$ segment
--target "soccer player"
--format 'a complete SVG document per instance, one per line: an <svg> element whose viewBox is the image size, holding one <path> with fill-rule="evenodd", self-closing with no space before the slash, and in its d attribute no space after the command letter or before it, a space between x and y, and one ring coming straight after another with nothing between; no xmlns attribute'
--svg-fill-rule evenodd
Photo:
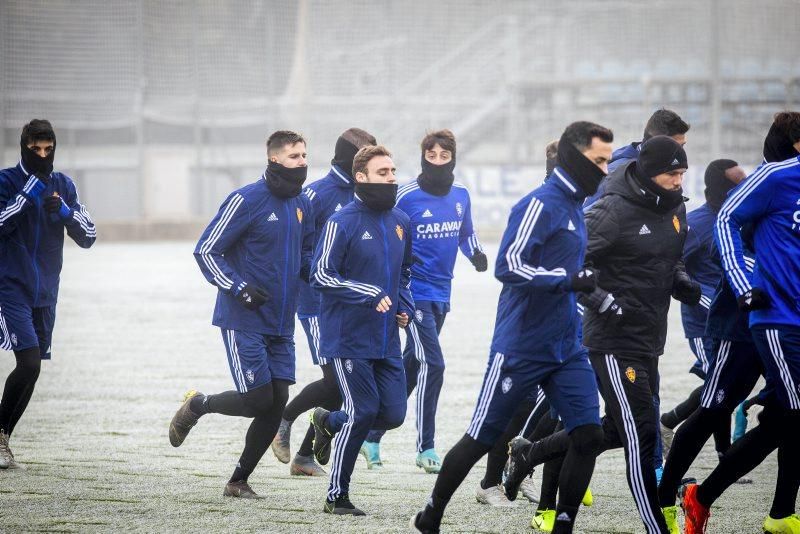
<svg viewBox="0 0 800 534"><path fill-rule="evenodd" d="M50 121L35 119L24 125L20 139L21 159L17 165L0 171L0 348L15 352L16 366L7 377L0 405L0 469L20 468L9 446L9 439L28 405L40 372L41 360L51 360L51 344L63 257L64 231L82 248L90 248L95 241L96 231L89 213L80 202L75 184L67 175L53 171L56 142L56 136Z"/></svg>
<svg viewBox="0 0 800 534"><path fill-rule="evenodd" d="M586 233L581 206L586 196L593 193L604 176L611 153L612 131L591 122L576 122L566 128L558 144L558 165L545 183L527 195L513 207L500 246L494 275L503 283L498 305L495 329L487 369L475 411L467 432L447 454L427 505L411 519L412 525L421 532L438 532L443 514L450 499L476 462L488 452L506 428L517 406L538 386L542 387L551 404L562 418L569 435L569 450L560 479L558 513L554 532L571 532L581 499L592 475L596 453L602 443L596 378L579 338L580 320L576 305L576 292L592 291L595 287L594 272L583 267Z"/></svg>
<svg viewBox="0 0 800 534"><path fill-rule="evenodd" d="M293 422L302 413L319 406L332 410L339 408L342 402L332 363L319 355L320 328L318 315L320 296L304 279L301 283L297 315L300 320L306 335L314 364L320 366L324 378L309 384L287 404L277 433L272 443L273 452L282 463L290 463L290 475L323 476L327 474L315 461L313 450L314 427L311 423L300 448L293 459L290 453L290 433ZM352 169L354 156L360 148L377 144L374 136L360 128L349 128L338 137L330 170L326 176L306 187L304 194L309 198L315 234L314 243L319 242L325 221L353 200L355 183ZM323 466L329 462L330 447L320 451L318 460Z"/></svg>
<svg viewBox="0 0 800 534"><path fill-rule="evenodd" d="M597 375L607 411L603 420L604 450L624 446L628 483L647 533L667 532L666 522L658 504L655 471L650 468L657 437L657 418L654 406L658 359L663 352L667 329L667 316L671 296L684 303L697 304L701 296L700 286L689 278L682 265L681 258L687 227L681 183L688 166L686 153L677 142L667 136L656 136L643 143L637 160L617 169L610 177L606 193L586 214L588 234L586 261L598 269L597 289L584 298L583 340ZM511 466L506 481L506 491L510 499L516 497L516 487L532 467L563 453L568 440L562 431L533 444L517 437L510 445Z"/></svg>
<svg viewBox="0 0 800 534"><path fill-rule="evenodd" d="M685 488L682 504L685 514L687 534L704 533L711 506L727 487L758 465L777 448L778 452L778 475L772 507L763 524L764 531L772 533L800 532L800 519L794 514L800 476L800 465L794 433L786 429L796 429L800 420L800 255L800 112L777 113L764 144L765 163L731 193L718 214L715 234L726 276L732 287L740 309L751 310L749 322L754 340L763 363L770 393L758 425L734 443L705 481L701 485L691 484ZM756 262L754 272L749 274L743 251L742 227L753 226L753 241Z"/></svg>
<svg viewBox="0 0 800 534"><path fill-rule="evenodd" d="M201 236L194 255L205 278L219 289L212 323L220 328L231 373L236 389L213 395L204 395L194 390L189 391L169 425L169 440L174 447L180 446L201 416L210 413L252 418L245 440L245 447L230 479L224 489L223 496L246 498L259 498L247 481L275 435L288 397L288 388L295 380L294 317L300 277L308 274L313 240L313 224L308 216L311 204L301 193L307 172L305 139L294 131L276 131L267 140L268 167L258 180L231 193Z"/></svg>
<svg viewBox="0 0 800 534"><path fill-rule="evenodd" d="M456 163L456 140L451 130L439 130L427 134L422 141L421 173L416 180L400 188L398 192L397 207L409 215L413 236L412 241L415 260L411 274L411 291L416 307L415 315L406 330L408 335L403 356L408 396L417 387L416 415L417 433L416 448L417 454L416 465L428 473L438 473L442 463L434 448L435 420L438 401L443 383L445 364L439 338L447 314L450 310L450 297L454 266L459 248L479 272L487 271L488 263L472 224L470 195L464 186L454 181L454 170ZM381 466L379 443L384 432L376 430L369 433L361 451L366 458L370 469Z"/></svg>
<svg viewBox="0 0 800 534"><path fill-rule="evenodd" d="M409 287L412 258L411 234L408 215L394 207L397 193L396 170L390 153L384 146L366 146L358 151L352 164L355 181L355 200L329 218L315 252L311 283L321 294L320 315L320 356L332 362L343 399L343 409L331 412L321 407L315 409L311 417L315 427L314 450L330 447L331 436L337 435L324 511L331 514L364 516L364 512L353 505L349 498L350 477L361 445L370 429L392 429L402 424L406 411L406 384L401 353L399 329L406 327L415 310Z"/></svg>
<svg viewBox="0 0 800 534"><path fill-rule="evenodd" d="M696 360L690 371L705 382L714 353L711 337L705 336L706 322L712 298L722 276L722 272L713 238L713 228L717 214L729 191L746 177L745 171L734 160L721 159L710 162L705 172L705 203L687 214L688 231L683 254L684 265L689 276L701 286L702 296L698 305L681 304L681 314L684 331ZM699 385L681 404L660 416L662 444L665 458L673 438L673 430L699 407L703 385ZM730 444L730 425L718 429L715 433L716 451L721 455Z"/></svg>

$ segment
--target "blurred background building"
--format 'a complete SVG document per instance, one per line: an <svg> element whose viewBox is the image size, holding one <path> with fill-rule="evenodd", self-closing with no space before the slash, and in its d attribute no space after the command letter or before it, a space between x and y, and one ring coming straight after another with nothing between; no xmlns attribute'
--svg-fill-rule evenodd
<svg viewBox="0 0 800 534"><path fill-rule="evenodd" d="M800 0L571 0L425 0L388 1L380 0L0 0L0 148L4 167L17 162L19 130L31 118L50 118L58 135L57 167L75 178L84 201L109 236L158 237L193 236L231 190L256 178L265 166L264 140L275 129L294 129L308 138L312 179L325 174L337 134L351 126L366 128L395 153L400 176L407 181L419 172L419 142L426 129L452 128L459 142L457 176L472 189L475 217L486 230L501 231L510 205L544 178L544 144L558 137L568 122L580 119L596 121L615 130L617 146L640 139L646 118L658 107L672 108L691 124L687 149L691 166L685 190L695 203L702 200L702 173L708 160L732 157L750 169L760 161L763 137L775 111L800 107Z"/></svg>

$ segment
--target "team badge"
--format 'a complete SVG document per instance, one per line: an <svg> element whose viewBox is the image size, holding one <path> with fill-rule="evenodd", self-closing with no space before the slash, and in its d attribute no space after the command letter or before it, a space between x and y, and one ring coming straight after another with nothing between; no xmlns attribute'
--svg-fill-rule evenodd
<svg viewBox="0 0 800 534"><path fill-rule="evenodd" d="M402 242L403 238L404 233L403 229L400 225L396 225L396 226L395 230L398 237Z"/></svg>
<svg viewBox="0 0 800 534"><path fill-rule="evenodd" d="M627 378L631 383L635 383L636 377L636 370L631 367L627 367L626 372L625 370L625 375Z"/></svg>
<svg viewBox="0 0 800 534"><path fill-rule="evenodd" d="M673 215L673 219L672 220L674 228L677 233L680 233L680 222L677 216L675 215Z"/></svg>
<svg viewBox="0 0 800 534"><path fill-rule="evenodd" d="M463 214L463 207L461 203L459 202L460 203L456 203L456 210L459 217L461 217Z"/></svg>
<svg viewBox="0 0 800 534"><path fill-rule="evenodd" d="M512 388L513 384L511 377L507 377L503 379L501 386L502 387L502 391L505 395Z"/></svg>
<svg viewBox="0 0 800 534"><path fill-rule="evenodd" d="M716 400L717 404L721 404L723 401L725 397L725 393L724 390L720 389L717 393L716 396Z"/></svg>
<svg viewBox="0 0 800 534"><path fill-rule="evenodd" d="M245 373L248 383L252 384L254 381L254 374L252 370L251 369L247 369Z"/></svg>
<svg viewBox="0 0 800 534"><path fill-rule="evenodd" d="M353 365L352 360L348 359L346 360L345 361L345 368L348 373L352 373L353 369Z"/></svg>
<svg viewBox="0 0 800 534"><path fill-rule="evenodd" d="M16 346L18 341L15 333L12 333L10 337L11 341L14 346Z"/></svg>
<svg viewBox="0 0 800 534"><path fill-rule="evenodd" d="M415 315L417 322L422 323L423 319L423 311L418 309L418 310L415 311Z"/></svg>
<svg viewBox="0 0 800 534"><path fill-rule="evenodd" d="M303 217L303 211L299 208L297 208L296 211L297 218L299 223L302 223Z"/></svg>

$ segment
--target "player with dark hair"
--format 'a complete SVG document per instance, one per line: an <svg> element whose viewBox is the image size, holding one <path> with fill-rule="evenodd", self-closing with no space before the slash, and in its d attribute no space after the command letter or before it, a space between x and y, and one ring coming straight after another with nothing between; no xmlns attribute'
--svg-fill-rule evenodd
<svg viewBox="0 0 800 534"><path fill-rule="evenodd" d="M327 473L315 461L313 450L314 427L310 424L300 448L292 459L290 452L290 435L292 424L299 415L318 406L331 410L339 408L342 402L332 363L319 355L320 332L319 317L320 295L303 279L301 283L297 314L307 337L313 363L320 366L323 378L307 385L286 405L279 428L272 443L272 450L281 462L290 463L290 475L323 476ZM341 134L337 140L330 170L326 176L306 187L304 191L311 205L311 216L315 230L314 245L320 241L323 227L329 218L353 200L355 181L353 177L353 159L360 148L377 144L374 136L359 128L350 128ZM318 462L323 465L329 463L330 447L319 451Z"/></svg>
<svg viewBox="0 0 800 534"><path fill-rule="evenodd" d="M307 172L305 139L298 134L287 130L272 133L267 142L268 167L260 179L231 193L201 236L194 254L201 271L208 281L219 289L212 323L220 328L231 374L237 389L208 396L191 389L169 425L169 440L174 447L181 446L191 429L204 414L213 413L253 419L246 434L244 449L230 479L223 490L224 497L259 498L247 482L275 435L288 397L288 388L295 381L294 318L300 279L308 274L314 226L309 217L310 203L301 193Z"/></svg>
<svg viewBox="0 0 800 534"><path fill-rule="evenodd" d="M800 461L795 434L787 429L796 429L800 422L800 257L800 112L781 112L776 115L764 144L765 162L731 193L719 212L714 230L726 277L732 288L740 309L751 312L749 321L753 337L764 367L769 392L758 425L734 443L711 474L700 485L690 484L684 488L682 501L688 534L705 533L711 506L730 485L757 466L777 448L778 454L778 474L772 506L762 528L769 533L800 532L800 520L795 514L795 505L800 484ZM742 238L743 228L752 226L755 266L752 274L748 271Z"/></svg>
<svg viewBox="0 0 800 534"><path fill-rule="evenodd" d="M89 213L80 202L75 184L68 176L53 170L57 136L48 120L34 119L24 126L20 139L21 159L17 165L0 171L0 349L14 351L16 366L7 377L0 405L0 469L19 468L9 445L9 439L30 402L41 368L41 360L51 360L51 344L63 257L64 232L82 248L90 248L96 240L96 230Z"/></svg>
<svg viewBox="0 0 800 534"><path fill-rule="evenodd" d="M397 190L394 164L389 151L384 146L365 146L354 156L353 173L356 181L354 201L329 218L315 252L311 283L321 294L320 315L320 355L333 363L343 400L343 409L331 412L319 406L311 415L315 429L314 450L329 447L332 436L337 435L324 511L331 514L364 516L364 512L353 505L349 499L350 479L361 445L370 429L388 430L402 424L406 411L406 383L401 354L399 328L405 328L414 314L414 304L409 288L412 259L411 237L408 216L395 206Z"/></svg>
<svg viewBox="0 0 800 534"><path fill-rule="evenodd" d="M541 386L554 409L560 414L568 433L569 445L559 484L559 501L554 533L572 532L577 511L592 474L596 455L602 444L596 378L580 340L580 319L576 305L576 293L593 291L596 285L594 272L584 267L586 233L581 206L586 196L593 193L604 176L611 153L612 131L590 122L577 122L568 126L560 138L558 149L559 164L545 183L527 195L512 208L499 250L495 275L503 284L498 304L495 328L487 369L475 411L467 432L447 454L427 505L411 519L413 527L422 532L439 532L441 520L449 500L477 461L490 451L507 426L516 408L537 386Z"/></svg>
<svg viewBox="0 0 800 534"><path fill-rule="evenodd" d="M712 299L722 276L722 272L713 238L713 229L717 214L729 191L745 178L745 172L734 160L720 159L711 162L705 170L705 203L687 214L688 231L683 254L683 259L687 274L701 286L702 295L698 305L681 304L681 314L684 332L696 360L689 371L705 381L715 353L712 344L712 338L705 335L706 323ZM672 442L673 430L700 406L700 398L703 387L702 383L682 402L671 410L662 414L660 418L662 443L665 458ZM730 424L718 428L715 432L716 451L721 455L730 444Z"/></svg>
<svg viewBox="0 0 800 534"><path fill-rule="evenodd" d="M439 340L439 336L450 308L451 281L453 277L453 269L459 248L479 272L487 271L488 261L473 228L470 196L467 188L453 179L456 162L456 140L451 130L440 130L426 134L421 143L421 173L417 179L399 188L396 206L409 216L413 236L412 244L415 261L411 273L411 291L416 307L415 315L406 329L408 335L403 355L408 395L416 388L417 459L415 464L428 473L439 473L441 461L434 448L436 410L444 378L445 362ZM382 466L379 444L384 432L375 430L369 433L361 449L370 469Z"/></svg>
<svg viewBox="0 0 800 534"><path fill-rule="evenodd" d="M667 136L656 136L644 142L637 160L617 169L610 177L606 194L586 214L588 237L586 262L598 270L597 288L581 298L584 308L583 341L597 375L606 410L603 420L604 441L602 451L623 446L625 452L628 483L647 533L665 532L668 526L658 504L655 472L650 467L656 442L657 417L654 406L658 360L664 349L667 329L667 316L671 297L688 304L697 304L701 296L700 286L688 277L681 261L687 226L681 183L688 166L686 154L677 142ZM510 465L505 484L507 496L514 500L520 482L535 466L564 454L568 442L565 432L559 432L534 444L516 437L509 446Z"/></svg>

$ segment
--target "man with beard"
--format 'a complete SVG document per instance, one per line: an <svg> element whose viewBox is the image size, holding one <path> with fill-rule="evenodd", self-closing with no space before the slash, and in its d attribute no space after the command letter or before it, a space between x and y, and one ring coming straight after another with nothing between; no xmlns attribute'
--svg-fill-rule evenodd
<svg viewBox="0 0 800 534"><path fill-rule="evenodd" d="M314 428L311 423L299 450L292 459L290 452L290 433L293 422L300 414L319 406L331 410L339 408L342 402L332 363L319 355L320 330L319 317L320 295L304 279L301 283L297 315L305 331L314 364L320 366L324 378L309 384L286 405L278 431L272 443L272 449L279 461L290 464L290 475L325 476L325 470L316 463L327 465L330 455L330 447L320 450L315 462L313 451ZM325 177L309 185L304 191L310 202L315 233L314 245L321 239L323 226L330 217L352 201L355 183L353 176L353 160L360 147L376 145L376 138L360 128L350 128L341 134L336 143L330 171Z"/></svg>
<svg viewBox="0 0 800 534"><path fill-rule="evenodd" d="M577 122L568 126L558 142L558 165L545 183L527 195L513 207L499 249L495 275L503 284L498 304L495 328L487 369L473 418L465 435L447 454L427 505L411 519L412 526L421 532L436 533L449 500L476 462L491 450L495 442L507 427L517 407L537 386L541 386L552 406L562 419L568 435L568 451L560 479L555 533L572 532L577 510L592 475L596 453L602 443L596 378L580 340L580 319L576 304L576 293L593 291L596 285L594 271L583 267L586 236L582 206L586 196L593 193L604 176L611 153L612 131L591 122Z"/></svg>
<svg viewBox="0 0 800 534"><path fill-rule="evenodd" d="M778 452L778 475L771 509L763 524L763 531L771 533L800 532L800 519L794 514L800 479L800 458L797 454L797 441L793 431L800 423L800 293L800 118L799 112L781 112L776 115L764 143L765 163L732 192L720 210L715 228L715 235L726 277L741 310L750 312L749 322L753 338L764 367L768 391L759 424L734 443L705 481L701 485L691 484L685 487L682 501L686 522L685 531L690 534L705 532L711 506L730 485L757 466L777 448ZM743 230L752 227L755 268L751 274L748 269L744 251Z"/></svg>
<svg viewBox="0 0 800 534"><path fill-rule="evenodd" d="M90 248L96 239L95 227L89 214L79 200L75 184L67 175L52 171L57 141L50 121L35 119L24 126L20 139L21 159L16 166L0 171L0 349L14 351L16 366L7 377L0 405L0 470L19 467L9 446L9 438L28 405L40 372L41 360L51 360L51 343L63 256L64 230L82 248Z"/></svg>
<svg viewBox="0 0 800 534"><path fill-rule="evenodd" d="M406 411L406 384L401 353L399 329L406 327L415 310L409 287L412 252L409 218L405 213L395 207L397 189L394 164L390 153L384 146L365 146L355 155L352 169L356 181L354 201L329 218L315 252L311 283L321 294L320 315L320 356L332 361L343 400L343 409L331 412L321 407L315 409L311 417L315 428L314 451L329 447L333 434L337 436L324 512L332 514L364 516L364 512L353 505L349 498L350 477L361 445L370 429L388 430L402 424Z"/></svg>
<svg viewBox="0 0 800 534"><path fill-rule="evenodd" d="M689 371L705 382L715 355L712 338L705 335L706 323L713 296L722 276L722 272L713 238L713 229L717 214L729 191L746 177L745 171L734 160L721 159L710 162L705 172L705 204L687 214L688 231L683 254L683 259L687 273L701 286L702 294L699 304L693 306L681 304L681 314L684 332L696 361ZM673 430L699 407L703 385L699 385L681 404L660 416L661 434L665 458L668 453L673 437ZM720 456L730 444L730 423L715 429L716 450Z"/></svg>
<svg viewBox="0 0 800 534"><path fill-rule="evenodd" d="M453 269L459 248L479 272L487 271L488 262L472 225L470 194L464 186L454 181L454 170L456 163L456 140L451 130L441 130L427 134L422 141L421 173L417 179L398 190L397 207L408 215L413 233L412 243L415 261L411 273L411 291L417 311L406 329L408 335L403 355L408 395L417 388L416 415L417 431L416 452L416 465L428 473L438 473L442 463L434 448L436 408L443 383L445 364L439 340L439 335L450 307L451 281L453 277ZM371 469L382 466L379 447L384 431L375 430L369 433L361 451Z"/></svg>
<svg viewBox="0 0 800 534"><path fill-rule="evenodd" d="M294 320L299 282L309 271L313 230L308 199L300 194L307 172L305 139L294 131L277 131L267 141L268 167L260 179L231 193L201 236L194 253L199 266L206 279L219 289L212 323L220 328L235 389L210 396L190 390L169 425L170 444L179 447L202 415L213 413L253 419L247 432L244 450L222 495L232 497L259 498L248 484L248 480L276 433L288 395L288 388L295 381Z"/></svg>
<svg viewBox="0 0 800 534"><path fill-rule="evenodd" d="M681 258L687 227L681 183L688 166L686 154L677 142L667 136L656 136L643 143L636 161L620 167L610 176L606 193L586 214L588 237L586 262L598 270L597 289L583 298L584 309L583 340L597 375L607 411L603 420L604 450L624 446L629 487L648 533L666 533L667 527L658 503L655 471L650 468L657 437L656 430L657 418L654 407L658 358L663 353L667 329L667 316L671 296L688 304L697 304L701 295L700 287L685 272ZM519 438L511 441L509 453L511 464L506 482L506 494L513 500L523 477L531 473L534 466L565 453L568 438L560 432L535 443Z"/></svg>

